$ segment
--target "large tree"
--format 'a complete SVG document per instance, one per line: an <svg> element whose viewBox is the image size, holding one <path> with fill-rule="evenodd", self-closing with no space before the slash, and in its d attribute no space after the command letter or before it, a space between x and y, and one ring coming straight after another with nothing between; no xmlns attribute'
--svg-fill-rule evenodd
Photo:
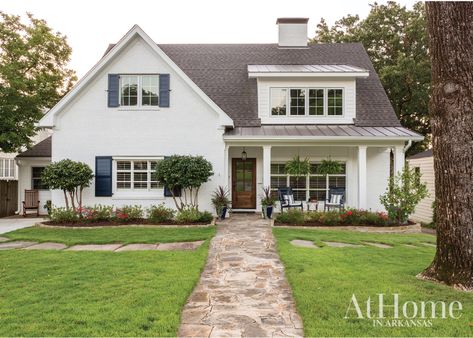
<svg viewBox="0 0 473 338"><path fill-rule="evenodd" d="M28 13L28 23L23 22L19 16L9 15L0 11L0 151L9 152L19 151L22 147L30 145L30 138L36 134L35 124L47 109L52 107L71 87L76 78L73 70L69 69L67 65L71 54L71 49L67 43L65 36L53 31L44 20L37 19Z"/></svg>
<svg viewBox="0 0 473 338"><path fill-rule="evenodd" d="M468 290L473 290L473 131L473 6L473 2L426 2L432 66L432 97L429 108L431 117L433 140L437 218L437 251L433 262L423 273L424 277L441 281Z"/></svg>
<svg viewBox="0 0 473 338"><path fill-rule="evenodd" d="M317 26L316 34L311 43L361 42L366 49L380 78L390 100L403 126L418 132L426 136L424 142L415 144L410 150L412 154L426 148L430 141L430 126L428 114L428 106L430 86L430 61L428 55L428 47L424 4L417 2L411 10L392 1L386 4L372 4L370 12L366 18L361 21L358 15L349 15L340 19L331 28L323 18Z"/></svg>

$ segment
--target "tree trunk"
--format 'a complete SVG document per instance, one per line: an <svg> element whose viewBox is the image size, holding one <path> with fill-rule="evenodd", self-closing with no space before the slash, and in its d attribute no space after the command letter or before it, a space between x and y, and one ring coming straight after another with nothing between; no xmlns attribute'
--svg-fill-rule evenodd
<svg viewBox="0 0 473 338"><path fill-rule="evenodd" d="M432 66L432 96L429 107L432 127L437 215L437 251L433 262L421 275L421 277L440 281L465 290L473 290L473 19L473 3L465 2L426 2Z"/></svg>
<svg viewBox="0 0 473 338"><path fill-rule="evenodd" d="M69 204L67 195L66 190L63 190L65 201L66 209L69 209Z"/></svg>

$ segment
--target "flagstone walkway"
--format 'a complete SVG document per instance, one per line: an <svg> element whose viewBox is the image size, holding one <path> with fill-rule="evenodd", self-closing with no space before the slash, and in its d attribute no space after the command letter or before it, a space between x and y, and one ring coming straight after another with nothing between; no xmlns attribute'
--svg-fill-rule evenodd
<svg viewBox="0 0 473 338"><path fill-rule="evenodd" d="M283 267L275 248L275 242L269 222L254 215L235 215L218 227L217 233L211 242L206 266L197 285L184 308L179 333L180 337L248 337L303 336L302 321L296 310L291 290L285 276Z"/></svg>
<svg viewBox="0 0 473 338"><path fill-rule="evenodd" d="M40 243L29 241L8 241L9 239L5 237L0 237L0 246L0 250L21 249L32 250L55 250L78 251L112 251L116 252L129 251L138 251L153 250L162 251L185 250L194 250L201 246L206 241L181 242L146 244L137 243L133 244L122 244L118 243L110 244L81 244L68 247L67 245L61 243L49 242Z"/></svg>

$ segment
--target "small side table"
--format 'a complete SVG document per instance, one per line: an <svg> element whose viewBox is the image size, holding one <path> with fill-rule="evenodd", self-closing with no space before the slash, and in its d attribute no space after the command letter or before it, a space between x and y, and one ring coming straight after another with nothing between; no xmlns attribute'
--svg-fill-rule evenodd
<svg viewBox="0 0 473 338"><path fill-rule="evenodd" d="M306 202L307 211L318 211L318 201L317 201L311 200L313 201Z"/></svg>

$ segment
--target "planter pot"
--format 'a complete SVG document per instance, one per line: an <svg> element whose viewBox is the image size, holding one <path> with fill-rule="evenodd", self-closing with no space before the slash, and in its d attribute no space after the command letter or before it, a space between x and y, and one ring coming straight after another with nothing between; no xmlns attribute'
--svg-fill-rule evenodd
<svg viewBox="0 0 473 338"><path fill-rule="evenodd" d="M271 219L273 211L273 206L267 206L266 209L266 214L267 218Z"/></svg>
<svg viewBox="0 0 473 338"><path fill-rule="evenodd" d="M227 207L223 207L219 216L220 219L223 220L226 218L227 210L228 208Z"/></svg>

